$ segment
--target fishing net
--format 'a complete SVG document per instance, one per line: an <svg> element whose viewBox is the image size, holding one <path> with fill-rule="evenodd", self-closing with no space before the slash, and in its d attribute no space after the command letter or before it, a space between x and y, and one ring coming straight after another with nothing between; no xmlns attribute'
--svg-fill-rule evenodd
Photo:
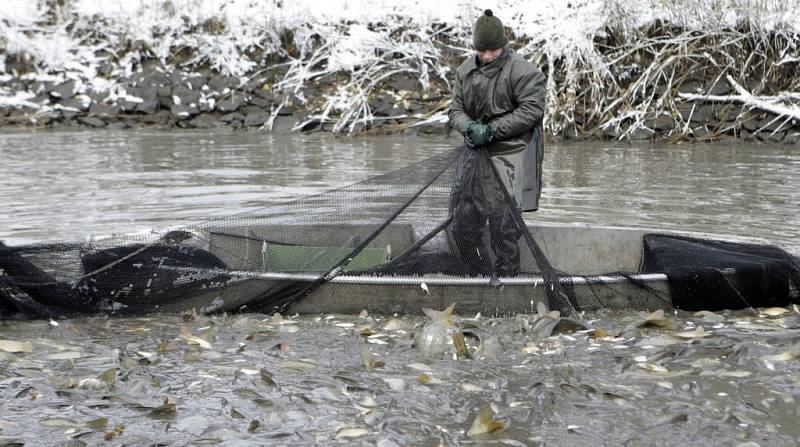
<svg viewBox="0 0 800 447"><path fill-rule="evenodd" d="M784 304L797 301L800 268L796 258L774 247L697 240L668 235L650 235L638 230L620 230L575 226L546 226L523 220L487 153L459 147L413 165L342 188L274 206L161 233L116 236L77 243L40 244L12 247L0 245L0 306L3 314L47 318L93 313L128 315L194 309L199 312L328 312L419 313L424 308L443 308L453 303L460 313L506 314L535 311L539 302L564 313L590 309L721 308Z"/></svg>

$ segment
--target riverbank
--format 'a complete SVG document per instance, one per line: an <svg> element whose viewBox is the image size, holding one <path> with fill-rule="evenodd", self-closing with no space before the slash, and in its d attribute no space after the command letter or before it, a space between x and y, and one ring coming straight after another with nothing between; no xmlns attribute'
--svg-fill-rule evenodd
<svg viewBox="0 0 800 447"><path fill-rule="evenodd" d="M402 8L382 3L349 2L350 10L320 11L312 0L289 6L279 2L254 6L231 0L213 6L166 0L152 4L136 1L111 6L92 0L75 0L53 4L18 6L0 14L0 126L35 128L216 128L341 132L349 134L406 132L446 133L446 115L455 68L470 53L471 24L481 9L469 2L436 11L417 4ZM512 47L548 75L545 125L547 134L558 139L605 139L670 141L705 141L734 138L800 145L800 86L798 71L800 28L793 12L797 2L752 2L745 0L689 0L667 5L654 1L633 6L598 0L570 3L552 2L530 9L502 1L493 6L506 24ZM510 11L537 10L525 16Z"/></svg>

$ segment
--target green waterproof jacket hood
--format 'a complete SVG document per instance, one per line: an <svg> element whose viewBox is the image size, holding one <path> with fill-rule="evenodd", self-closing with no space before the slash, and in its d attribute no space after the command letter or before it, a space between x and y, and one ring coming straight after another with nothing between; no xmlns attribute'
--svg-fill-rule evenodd
<svg viewBox="0 0 800 447"><path fill-rule="evenodd" d="M449 114L450 126L462 133L469 121L478 121L491 127L494 140L486 147L491 156L511 154L524 151L523 184L522 211L537 210L541 187L541 167L543 156L543 136L542 121L544 113L544 94L546 79L543 73L510 49L504 48L500 56L489 64L480 64L476 55L471 56L458 67Z"/></svg>

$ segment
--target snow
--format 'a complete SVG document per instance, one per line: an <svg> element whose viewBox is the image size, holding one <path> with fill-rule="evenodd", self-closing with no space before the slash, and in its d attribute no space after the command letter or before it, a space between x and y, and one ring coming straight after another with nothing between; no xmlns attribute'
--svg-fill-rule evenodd
<svg viewBox="0 0 800 447"><path fill-rule="evenodd" d="M180 50L189 50L190 58L180 63L184 68L207 64L222 73L241 77L266 67L249 56L255 52L287 56L280 37L290 30L299 55L291 61L290 74L281 86L296 92L306 80L340 71L354 73L357 68L373 78L356 80L358 88L367 89L378 77L407 70L417 73L423 88L432 75L444 79L448 68L439 62L441 53L431 36L445 32L459 51L471 53L472 25L485 8L489 8L527 44L519 50L524 57L542 53L550 60L563 58L569 66L581 65L601 73L607 69L592 42L609 27L632 31L659 19L690 28L708 28L748 24L755 29L800 31L800 15L796 14L799 0L684 0L677 2L658 0L629 1L613 0L412 0L403 2L378 0L66 0L64 7L48 10L48 2L29 0L4 0L0 13L0 76L11 73L6 55L19 55L31 61L36 70L33 76L38 81L72 79L81 81L79 93L110 91L125 95L114 80L139 68L139 60L154 57L165 63ZM366 93L343 89L329 102L333 109L358 105ZM17 103L29 105L28 96L1 91L3 104ZM113 61L114 71L105 80L99 75L102 64ZM375 54L380 52L401 54L400 62ZM316 66L323 61L328 63L321 69Z"/></svg>
<svg viewBox="0 0 800 447"><path fill-rule="evenodd" d="M26 107L35 110L41 108L38 104L28 101L36 96L29 92L15 92L12 96L0 88L0 107L15 107L19 108Z"/></svg>

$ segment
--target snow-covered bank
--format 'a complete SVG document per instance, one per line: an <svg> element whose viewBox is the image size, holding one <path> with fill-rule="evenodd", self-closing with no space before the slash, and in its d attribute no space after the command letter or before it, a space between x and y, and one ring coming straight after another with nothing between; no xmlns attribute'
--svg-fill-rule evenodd
<svg viewBox="0 0 800 447"><path fill-rule="evenodd" d="M614 0L462 1L297 0L292 2L236 0L77 0L53 1L6 0L7 7L0 9L0 124L105 126L150 125L192 127L224 125L269 129L280 120L295 128L355 132L365 130L442 129L455 65L470 52L471 25L484 8L491 7L509 28L514 48L548 74L547 130L553 135L568 137L703 139L731 135L798 142L798 76L800 17L796 16L800 0L699 0L626 2Z"/></svg>

